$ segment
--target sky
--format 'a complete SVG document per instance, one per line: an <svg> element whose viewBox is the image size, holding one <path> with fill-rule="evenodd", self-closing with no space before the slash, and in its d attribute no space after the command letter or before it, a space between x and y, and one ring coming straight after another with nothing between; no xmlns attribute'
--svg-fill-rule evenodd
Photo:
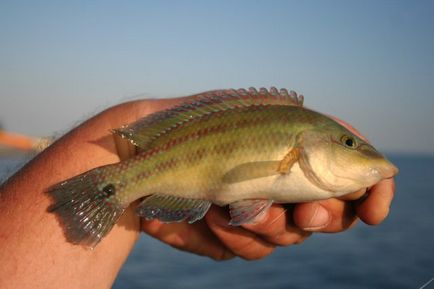
<svg viewBox="0 0 434 289"><path fill-rule="evenodd" d="M378 149L389 152L434 154L434 1L240 1L4 1L0 1L0 122L5 129L35 136L43 136L62 133L94 114L111 105L140 97L160 98L186 95L213 89L259 87L284 87L304 94L306 106L325 113L335 115L355 125Z"/></svg>

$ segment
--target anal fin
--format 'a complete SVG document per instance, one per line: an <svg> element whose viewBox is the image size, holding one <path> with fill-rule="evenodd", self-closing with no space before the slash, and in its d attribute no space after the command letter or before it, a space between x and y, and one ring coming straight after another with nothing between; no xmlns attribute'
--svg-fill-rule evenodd
<svg viewBox="0 0 434 289"><path fill-rule="evenodd" d="M136 213L147 220L158 219L162 222L180 222L186 220L190 223L192 223L203 218L206 213L211 206L211 202L206 200L182 198L168 195L160 195L156 194L148 197L140 203L136 210Z"/></svg>
<svg viewBox="0 0 434 289"><path fill-rule="evenodd" d="M230 225L237 226L245 224L253 223L261 217L271 205L274 202L271 200L254 199L250 200L243 200L232 203L229 206L231 219L229 223Z"/></svg>

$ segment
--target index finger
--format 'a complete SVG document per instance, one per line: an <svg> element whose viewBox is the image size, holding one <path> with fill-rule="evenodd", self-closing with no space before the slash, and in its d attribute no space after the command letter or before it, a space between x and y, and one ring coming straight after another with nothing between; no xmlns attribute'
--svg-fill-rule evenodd
<svg viewBox="0 0 434 289"><path fill-rule="evenodd" d="M395 184L394 179L384 179L370 189L367 194L367 197L360 202L360 203L356 205L356 211L361 220L367 224L372 225L376 225L382 222L387 216L389 212L392 200L393 200L395 189Z"/></svg>

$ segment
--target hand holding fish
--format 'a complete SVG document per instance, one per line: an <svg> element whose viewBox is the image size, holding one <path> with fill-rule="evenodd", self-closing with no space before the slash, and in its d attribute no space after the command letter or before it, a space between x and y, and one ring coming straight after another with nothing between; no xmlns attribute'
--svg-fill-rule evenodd
<svg viewBox="0 0 434 289"><path fill-rule="evenodd" d="M168 224L157 220L147 221L142 219L142 229L147 233L175 247L199 254L211 256L216 259L227 259L236 255L248 259L255 259L263 257L272 252L275 246L283 246L300 243L314 231L323 232L340 232L355 224L358 215L365 222L369 224L378 224L387 216L388 210L393 197L394 186L393 179L386 179L367 190L363 189L353 194L345 195L339 200L334 198L317 202L302 203L284 207L277 204L272 205L263 218L254 224L247 224L237 227L229 225L230 219L226 211L217 207L212 207L204 220L191 225L185 222ZM124 158L132 157L134 149L129 142L122 141L114 134L119 152L127 153ZM363 140L364 138L359 132L339 119L333 118ZM351 202L363 196L367 197L363 201ZM289 212L285 212L290 208Z"/></svg>
<svg viewBox="0 0 434 289"><path fill-rule="evenodd" d="M211 208L206 217L206 223L200 222L191 225L184 223L165 224L158 221L142 221L142 227L143 231L166 243L179 249L211 257L218 260L222 260L237 256L250 260L262 258L272 253L276 246L285 246L302 243L313 232L339 233L346 230L357 223L358 217L367 224L376 225L382 222L387 216L394 192L394 183L393 179L382 181L367 191L366 198L359 201L346 201L334 199L292 205L294 206L289 210L278 204L273 205L262 220L255 224L251 224L240 227L235 227L228 225L229 219L226 212L220 208L216 207Z"/></svg>
<svg viewBox="0 0 434 289"><path fill-rule="evenodd" d="M278 173L269 169L274 167L274 148L266 147L256 154L255 167L235 163L251 157L234 147L222 146L217 151L228 155L216 159L223 165L207 176L212 177L227 169L224 164L236 168L223 176L226 183L214 183L224 194L207 195L213 202L196 202L193 195L185 201L176 196L159 195L140 205L142 218L135 215L141 190L136 187L122 186L120 177L140 181L150 177L137 160L142 157L161 165L156 169L163 174L162 165L173 165L173 160L155 158L155 152L144 153L120 138L112 134L110 130L131 123L153 113L184 103L190 98L133 101L115 106L86 121L60 139L38 156L0 187L0 231L0 287L22 288L29 284L62 288L66 284L78 288L109 288L137 239L140 230L176 248L220 260L239 256L246 259L258 259L270 254L275 247L300 243L313 232L340 232L352 226L358 218L369 224L379 224L387 215L394 191L393 177L397 170L357 136L334 139L352 147L356 141L364 146L364 152L377 159L378 168L368 178L370 189L358 200L342 200L352 189L352 182L332 190L327 178L320 176L314 180L315 187L304 180L307 195L284 196L287 186L293 184L291 174L301 177L302 154L308 151L291 150L277 167ZM186 175L188 167L200 165L199 159L205 156L199 144L189 145L196 149L196 158L176 173L170 172L173 182L147 183L154 193L175 186L178 191L188 187ZM251 189L267 188L269 181L281 186L271 192L274 202L251 201L239 203L233 198L234 192L254 193L260 201L262 192ZM86 178L77 183L77 175L88 177L88 172L100 172L117 166L128 159L134 160L128 166L139 165L134 174L116 173L94 175L95 179ZM76 187L103 180L98 185L100 192L97 196L80 195L87 190L74 191ZM276 107L274 112L262 116L278 122L285 119L283 107ZM239 115L228 115L235 119L245 113L245 117L255 117L256 112L249 112L241 103ZM317 193L326 196L330 191L347 193L331 198L315 198ZM169 149L183 142L160 139L156 141L165 143ZM236 124L247 129L249 125L242 117ZM264 162L259 158L271 153L272 162ZM287 141L274 143L285 152ZM95 250L86 250L75 244L92 245ZM292 198L297 204L283 204L287 198ZM183 218L194 222L166 222ZM255 141L266 141L268 136L255 137ZM220 132L228 127L214 123ZM355 165L355 173L362 171L364 167ZM87 222L95 216L103 222ZM211 136L212 128L200 132ZM189 147L185 146L181 156L187 155ZM180 137L194 127L186 128L186 132L178 131ZM278 136L282 129L278 128L271 131ZM231 215L223 206L230 203ZM218 119L204 117L211 124ZM236 134L224 136L228 142ZM226 157L235 151L236 158ZM168 206L167 200L172 201L175 207ZM228 103L217 103L213 109ZM127 192L135 192L133 197L128 197ZM98 207L99 204L108 204L107 208ZM252 181L254 186L242 187ZM200 104L209 104L208 100L202 100ZM384 175L388 178L376 184ZM48 207L57 214L46 212ZM304 145L311 140L305 136ZM316 165L305 162L306 167ZM224 111L217 116L225 117ZM256 136L247 133L247 138ZM342 150L343 155L351 150ZM179 210L180 201L184 209ZM204 166L202 172L209 172ZM162 118L170 123L170 119Z"/></svg>

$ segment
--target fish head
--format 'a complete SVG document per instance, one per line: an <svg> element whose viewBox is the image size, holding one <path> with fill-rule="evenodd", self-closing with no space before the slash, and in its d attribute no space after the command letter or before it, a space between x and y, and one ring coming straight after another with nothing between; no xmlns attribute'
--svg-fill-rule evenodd
<svg viewBox="0 0 434 289"><path fill-rule="evenodd" d="M334 192L338 196L357 191L363 188L369 187L379 182L380 180L392 177L398 173L398 168L389 161L369 143L356 135L338 123L332 122L331 124L305 132L303 135L303 147L302 154L300 158L300 166L303 170L307 178L313 183L323 189Z"/></svg>

